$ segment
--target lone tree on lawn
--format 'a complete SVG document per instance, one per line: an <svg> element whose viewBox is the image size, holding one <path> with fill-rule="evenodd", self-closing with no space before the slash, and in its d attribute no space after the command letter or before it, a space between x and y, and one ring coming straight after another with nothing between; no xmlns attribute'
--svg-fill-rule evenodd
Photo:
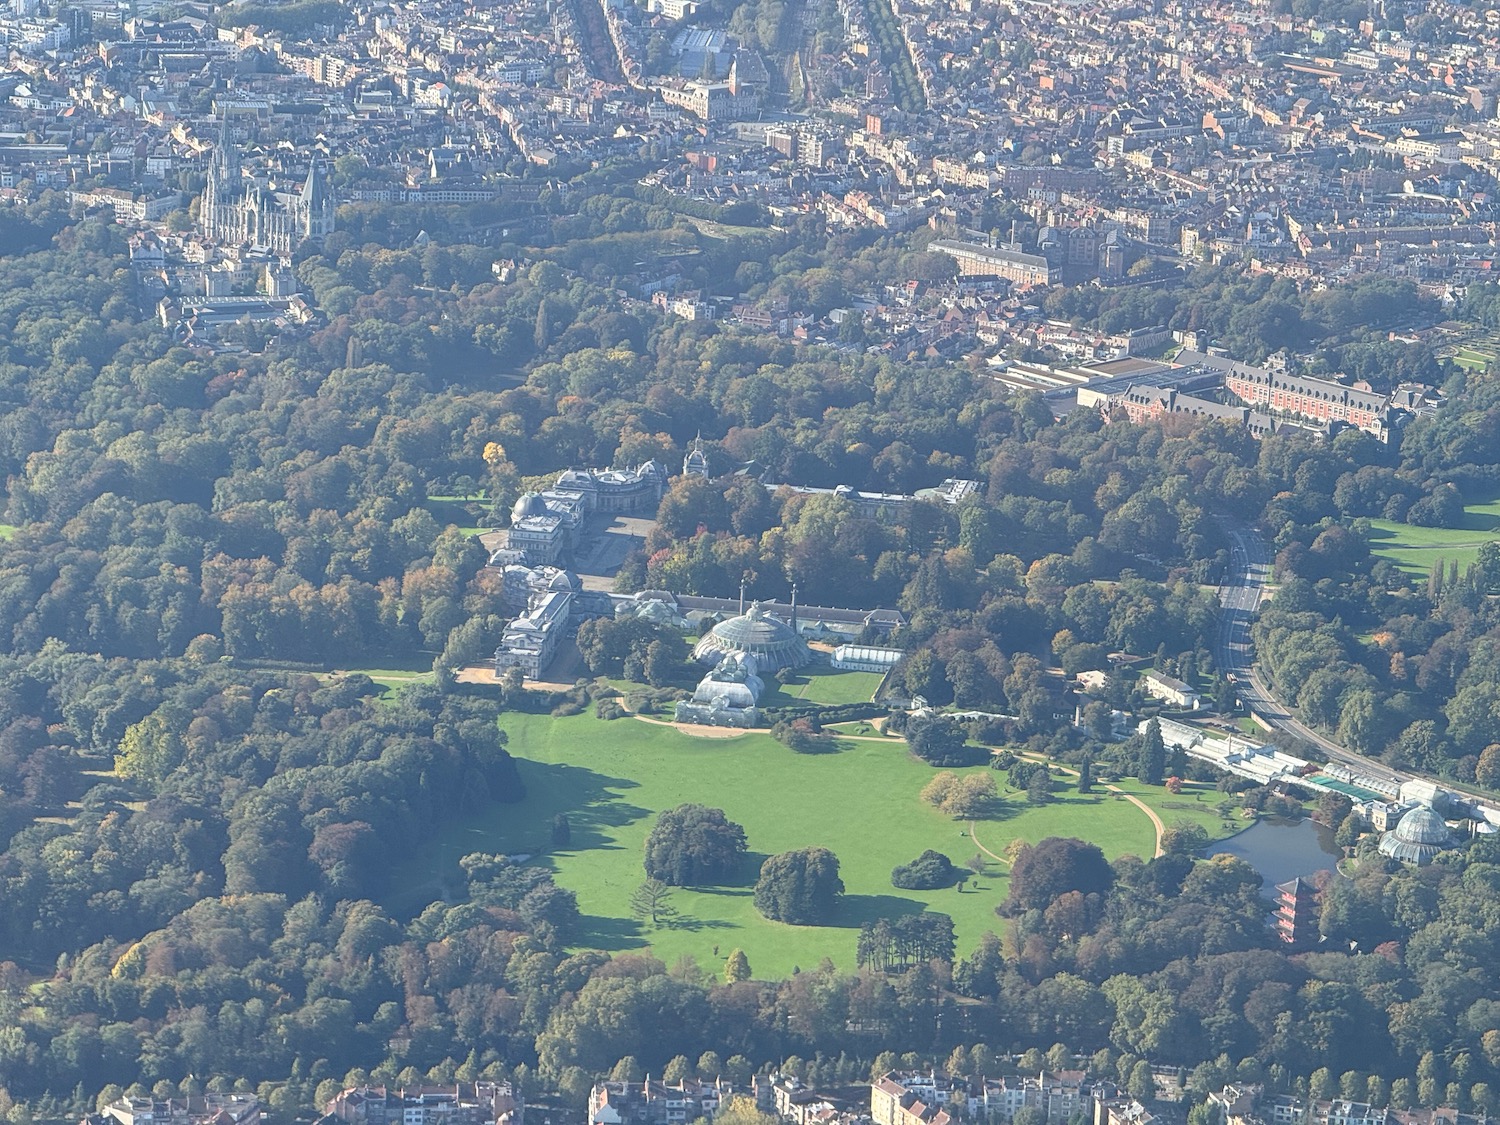
<svg viewBox="0 0 1500 1125"><path fill-rule="evenodd" d="M724 979L727 984L734 984L751 979L751 968L747 957L741 949L736 948L729 955L726 961L724 971Z"/></svg>
<svg viewBox="0 0 1500 1125"><path fill-rule="evenodd" d="M768 919L799 925L819 924L831 916L844 889L836 856L826 848L810 847L773 855L764 862L754 893L754 905Z"/></svg>
<svg viewBox="0 0 1500 1125"><path fill-rule="evenodd" d="M664 922L670 923L677 915L677 911L670 903L672 888L660 880L652 878L642 883L631 896L630 905L633 916L639 920L649 919L653 925L659 925Z"/></svg>
<svg viewBox="0 0 1500 1125"><path fill-rule="evenodd" d="M1166 751L1159 721L1153 718L1148 724L1142 735L1139 763L1138 776L1141 781L1148 784L1157 785L1162 783L1166 765Z"/></svg>
<svg viewBox="0 0 1500 1125"><path fill-rule="evenodd" d="M724 881L735 873L746 850L746 837L742 827L727 819L723 811L698 804L685 804L661 813L646 842L644 865L648 876L674 886L690 886Z"/></svg>
<svg viewBox="0 0 1500 1125"><path fill-rule="evenodd" d="M981 747L969 746L965 730L947 717L939 715L921 715L909 720L906 731L906 738L911 752L931 765L946 767L980 764L989 757L989 752Z"/></svg>

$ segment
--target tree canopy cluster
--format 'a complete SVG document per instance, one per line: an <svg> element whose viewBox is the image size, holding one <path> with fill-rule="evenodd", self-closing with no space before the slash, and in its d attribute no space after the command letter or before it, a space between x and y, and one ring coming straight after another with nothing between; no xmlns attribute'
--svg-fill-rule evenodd
<svg viewBox="0 0 1500 1125"><path fill-rule="evenodd" d="M746 851L746 835L741 826L727 819L723 811L698 804L686 804L665 811L660 814L646 842L644 865L648 876L673 886L689 886L727 882L733 877Z"/></svg>

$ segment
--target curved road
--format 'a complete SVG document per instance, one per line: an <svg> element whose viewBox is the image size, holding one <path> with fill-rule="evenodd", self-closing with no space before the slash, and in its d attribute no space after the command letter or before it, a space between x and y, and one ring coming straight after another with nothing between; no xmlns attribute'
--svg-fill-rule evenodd
<svg viewBox="0 0 1500 1125"><path fill-rule="evenodd" d="M1413 776L1400 774L1382 763L1354 753L1303 724L1273 696L1256 669L1251 629L1271 575L1272 557L1268 547L1256 530L1222 519L1222 523L1231 540L1231 577L1221 589L1221 618L1216 657L1221 670L1232 677L1239 696L1248 710L1268 727L1294 735L1325 755L1328 761L1341 764L1363 774L1399 785Z"/></svg>

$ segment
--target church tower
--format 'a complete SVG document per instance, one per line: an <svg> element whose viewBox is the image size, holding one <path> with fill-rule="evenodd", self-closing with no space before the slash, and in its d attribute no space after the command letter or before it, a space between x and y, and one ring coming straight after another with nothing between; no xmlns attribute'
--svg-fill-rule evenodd
<svg viewBox="0 0 1500 1125"><path fill-rule="evenodd" d="M227 113L221 113L219 137L210 159L201 206L200 225L206 238L232 242L242 241L242 236L236 216L243 192L239 152L231 137Z"/></svg>
<svg viewBox="0 0 1500 1125"><path fill-rule="evenodd" d="M321 163L315 160L310 166L308 176L301 191L298 202L299 234L302 238L320 240L334 231L334 201Z"/></svg>

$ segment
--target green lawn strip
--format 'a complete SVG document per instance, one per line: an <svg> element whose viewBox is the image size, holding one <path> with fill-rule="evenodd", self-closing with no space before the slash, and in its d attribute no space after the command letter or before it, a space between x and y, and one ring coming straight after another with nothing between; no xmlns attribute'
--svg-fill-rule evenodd
<svg viewBox="0 0 1500 1125"><path fill-rule="evenodd" d="M450 496L432 496L427 499L425 506L439 524L445 526L451 525L456 526L466 535L476 535L494 529L478 525L473 522L483 504L476 498L467 499Z"/></svg>
<svg viewBox="0 0 1500 1125"><path fill-rule="evenodd" d="M607 722L586 714L562 719L509 713L501 718L529 795L518 805L501 805L447 825L434 846L397 869L392 908L409 913L457 884L457 859L474 850L536 855L555 870L559 883L577 892L587 923L580 945L616 950L648 947L669 963L686 954L712 970L736 947L745 949L757 977L780 977L829 957L842 967L852 967L858 928L863 921L930 908L954 917L960 955L973 948L982 933L1002 925L992 911L1007 892L998 864L966 891L900 892L889 883L890 869L933 847L961 864L977 851L963 824L942 816L919 800L919 792L936 771L912 758L901 743L850 741L837 754L799 755L759 732L728 739L702 739L628 718ZM746 828L751 854L738 886L675 891L673 904L683 915L679 927L649 930L631 918L627 901L642 879L642 845L657 812L691 800L717 806ZM975 825L982 843L997 854L1017 836L1034 842L1050 835L1077 835L1094 840L1112 857L1127 852L1149 856L1154 836L1150 821L1128 801L1067 793L1041 808L1013 798L998 817ZM761 859L774 852L811 845L825 845L839 856L847 892L837 926L793 927L765 921L754 909L750 890ZM545 856L553 816L566 812L572 825L572 845Z"/></svg>
<svg viewBox="0 0 1500 1125"><path fill-rule="evenodd" d="M1477 559L1479 547L1485 542L1500 535L1459 529L1422 528L1382 520L1372 522L1372 553L1378 557L1386 558L1408 573L1423 575L1429 573L1433 564L1441 560L1446 565L1451 561L1457 561L1461 571Z"/></svg>
<svg viewBox="0 0 1500 1125"><path fill-rule="evenodd" d="M433 682L432 654L415 654L409 659L386 659L394 667L368 667L337 670L340 675L367 675L380 690L379 697L382 702L392 702L399 689L409 684L419 682Z"/></svg>
<svg viewBox="0 0 1500 1125"><path fill-rule="evenodd" d="M855 736L888 739L895 739L896 736L886 734L867 720L856 720L847 722L828 724L823 728L827 731L832 731Z"/></svg>
<svg viewBox="0 0 1500 1125"><path fill-rule="evenodd" d="M379 663L368 666L336 668L337 673L347 675L363 674L374 678L387 678L410 677L415 674L430 675L437 652L432 650L419 650L400 653L385 653L374 657Z"/></svg>
<svg viewBox="0 0 1500 1125"><path fill-rule="evenodd" d="M8 540L14 537L19 529L19 525L4 524L0 522L0 540Z"/></svg>
<svg viewBox="0 0 1500 1125"><path fill-rule="evenodd" d="M879 673L843 671L826 666L815 665L799 670L794 681L783 685L771 679L766 682L767 691L761 698L760 704L763 709L793 706L808 702L832 705L871 701L883 677Z"/></svg>

